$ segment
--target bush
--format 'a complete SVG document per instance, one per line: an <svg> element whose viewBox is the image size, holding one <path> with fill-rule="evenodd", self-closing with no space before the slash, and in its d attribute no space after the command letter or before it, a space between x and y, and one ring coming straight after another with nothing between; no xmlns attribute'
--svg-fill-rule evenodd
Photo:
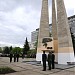
<svg viewBox="0 0 75 75"><path fill-rule="evenodd" d="M27 57L30 58L35 58L36 56L36 50L34 48L33 50L29 50L27 53Z"/></svg>
<svg viewBox="0 0 75 75"><path fill-rule="evenodd" d="M0 67L0 74L4 74L16 72L16 71L8 67Z"/></svg>
<svg viewBox="0 0 75 75"><path fill-rule="evenodd" d="M20 47L17 47L13 48L12 52L13 54L16 53L21 54L22 50Z"/></svg>
<svg viewBox="0 0 75 75"><path fill-rule="evenodd" d="M9 47L5 46L7 47L4 47L3 53L5 54L9 54L10 52L10 51Z"/></svg>
<svg viewBox="0 0 75 75"><path fill-rule="evenodd" d="M0 53L2 53L3 52L1 46L0 49Z"/></svg>

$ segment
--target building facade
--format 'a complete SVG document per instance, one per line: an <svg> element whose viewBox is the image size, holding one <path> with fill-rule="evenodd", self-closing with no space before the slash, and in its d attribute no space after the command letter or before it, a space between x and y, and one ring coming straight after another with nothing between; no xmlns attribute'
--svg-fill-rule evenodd
<svg viewBox="0 0 75 75"><path fill-rule="evenodd" d="M68 17L69 27L70 25L71 31L75 37L75 15L72 16Z"/></svg>
<svg viewBox="0 0 75 75"><path fill-rule="evenodd" d="M35 47L35 43L36 43L38 38L39 28L35 30L36 31L31 32L31 48L34 49Z"/></svg>
<svg viewBox="0 0 75 75"><path fill-rule="evenodd" d="M75 15L68 17L69 26L71 30L71 31L75 37ZM38 36L39 28L35 30L36 31L31 32L31 42L32 48L36 47L34 45L38 38ZM52 32L52 24L49 24L49 28L51 34Z"/></svg>

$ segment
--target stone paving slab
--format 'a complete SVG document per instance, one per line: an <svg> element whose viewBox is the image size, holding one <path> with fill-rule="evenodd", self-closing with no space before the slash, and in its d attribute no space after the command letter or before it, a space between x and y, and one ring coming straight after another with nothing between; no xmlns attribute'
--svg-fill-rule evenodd
<svg viewBox="0 0 75 75"><path fill-rule="evenodd" d="M15 70L17 71L17 72L6 74L4 75L75 75L75 67L70 68L66 69L54 69L50 70L42 71L42 65L39 66L26 63L22 63L22 61L25 60L26 61L26 59L24 59L22 60L21 58L19 62L14 62L10 63L9 60L9 58L3 58L1 59L0 60L0 66L6 66L10 67ZM29 60L29 59L27 59L28 62ZM33 59L30 59L30 61L31 60ZM1 73L0 75L2 75ZM34 60L35 60L35 59L34 58ZM48 70L48 67L47 68Z"/></svg>
<svg viewBox="0 0 75 75"><path fill-rule="evenodd" d="M53 75L75 75L75 73L73 72L62 70L64 71L59 71L61 72L50 74Z"/></svg>
<svg viewBox="0 0 75 75"><path fill-rule="evenodd" d="M66 70L70 71L75 72L75 67L67 69Z"/></svg>
<svg viewBox="0 0 75 75"><path fill-rule="evenodd" d="M75 67L75 65L65 65L59 64L55 64L56 69L66 69L70 68Z"/></svg>
<svg viewBox="0 0 75 75"><path fill-rule="evenodd" d="M58 69L67 69L73 67L75 67L75 63L74 65L67 65L59 64L55 64L55 68ZM33 61L24 61L21 63L25 63L34 65L38 66L42 66L39 62ZM47 64L47 66L48 66L48 65Z"/></svg>
<svg viewBox="0 0 75 75"><path fill-rule="evenodd" d="M9 65L7 66L15 70L16 71L23 71L24 69L23 68L12 65Z"/></svg>
<svg viewBox="0 0 75 75"><path fill-rule="evenodd" d="M39 69L35 69L32 71L38 72L42 74L46 74L45 75L56 73L62 71L60 70L55 69L43 71Z"/></svg>
<svg viewBox="0 0 75 75"><path fill-rule="evenodd" d="M73 72L65 71L65 70L55 73L53 73L49 71L41 71L39 72L30 70L26 70L24 71L18 72L7 74L4 75L75 75L75 73Z"/></svg>

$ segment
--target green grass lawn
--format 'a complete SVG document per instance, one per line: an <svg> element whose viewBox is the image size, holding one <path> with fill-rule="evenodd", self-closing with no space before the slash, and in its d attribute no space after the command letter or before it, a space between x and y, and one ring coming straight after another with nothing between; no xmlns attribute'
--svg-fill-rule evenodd
<svg viewBox="0 0 75 75"><path fill-rule="evenodd" d="M4 74L16 72L16 71L8 67L0 67L0 74Z"/></svg>

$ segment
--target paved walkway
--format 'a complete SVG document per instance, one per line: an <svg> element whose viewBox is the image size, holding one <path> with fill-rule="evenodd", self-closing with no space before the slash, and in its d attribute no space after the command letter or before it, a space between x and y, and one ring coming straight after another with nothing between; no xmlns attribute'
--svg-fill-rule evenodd
<svg viewBox="0 0 75 75"><path fill-rule="evenodd" d="M20 58L19 62L15 62L14 64L14 62L10 63L9 60L9 58L7 57L3 58L5 57L0 57L0 66L6 66L10 67L16 71L17 72L6 74L4 75L75 75L75 67L72 67L68 69L52 69L51 71L47 70L48 71L42 71L42 65L39 65L39 66L26 63L21 62L23 61L28 61L32 60L31 61L36 59L28 59L30 58L26 59L22 59ZM48 70L48 67L47 68ZM0 75L1 75L1 74L0 73Z"/></svg>

